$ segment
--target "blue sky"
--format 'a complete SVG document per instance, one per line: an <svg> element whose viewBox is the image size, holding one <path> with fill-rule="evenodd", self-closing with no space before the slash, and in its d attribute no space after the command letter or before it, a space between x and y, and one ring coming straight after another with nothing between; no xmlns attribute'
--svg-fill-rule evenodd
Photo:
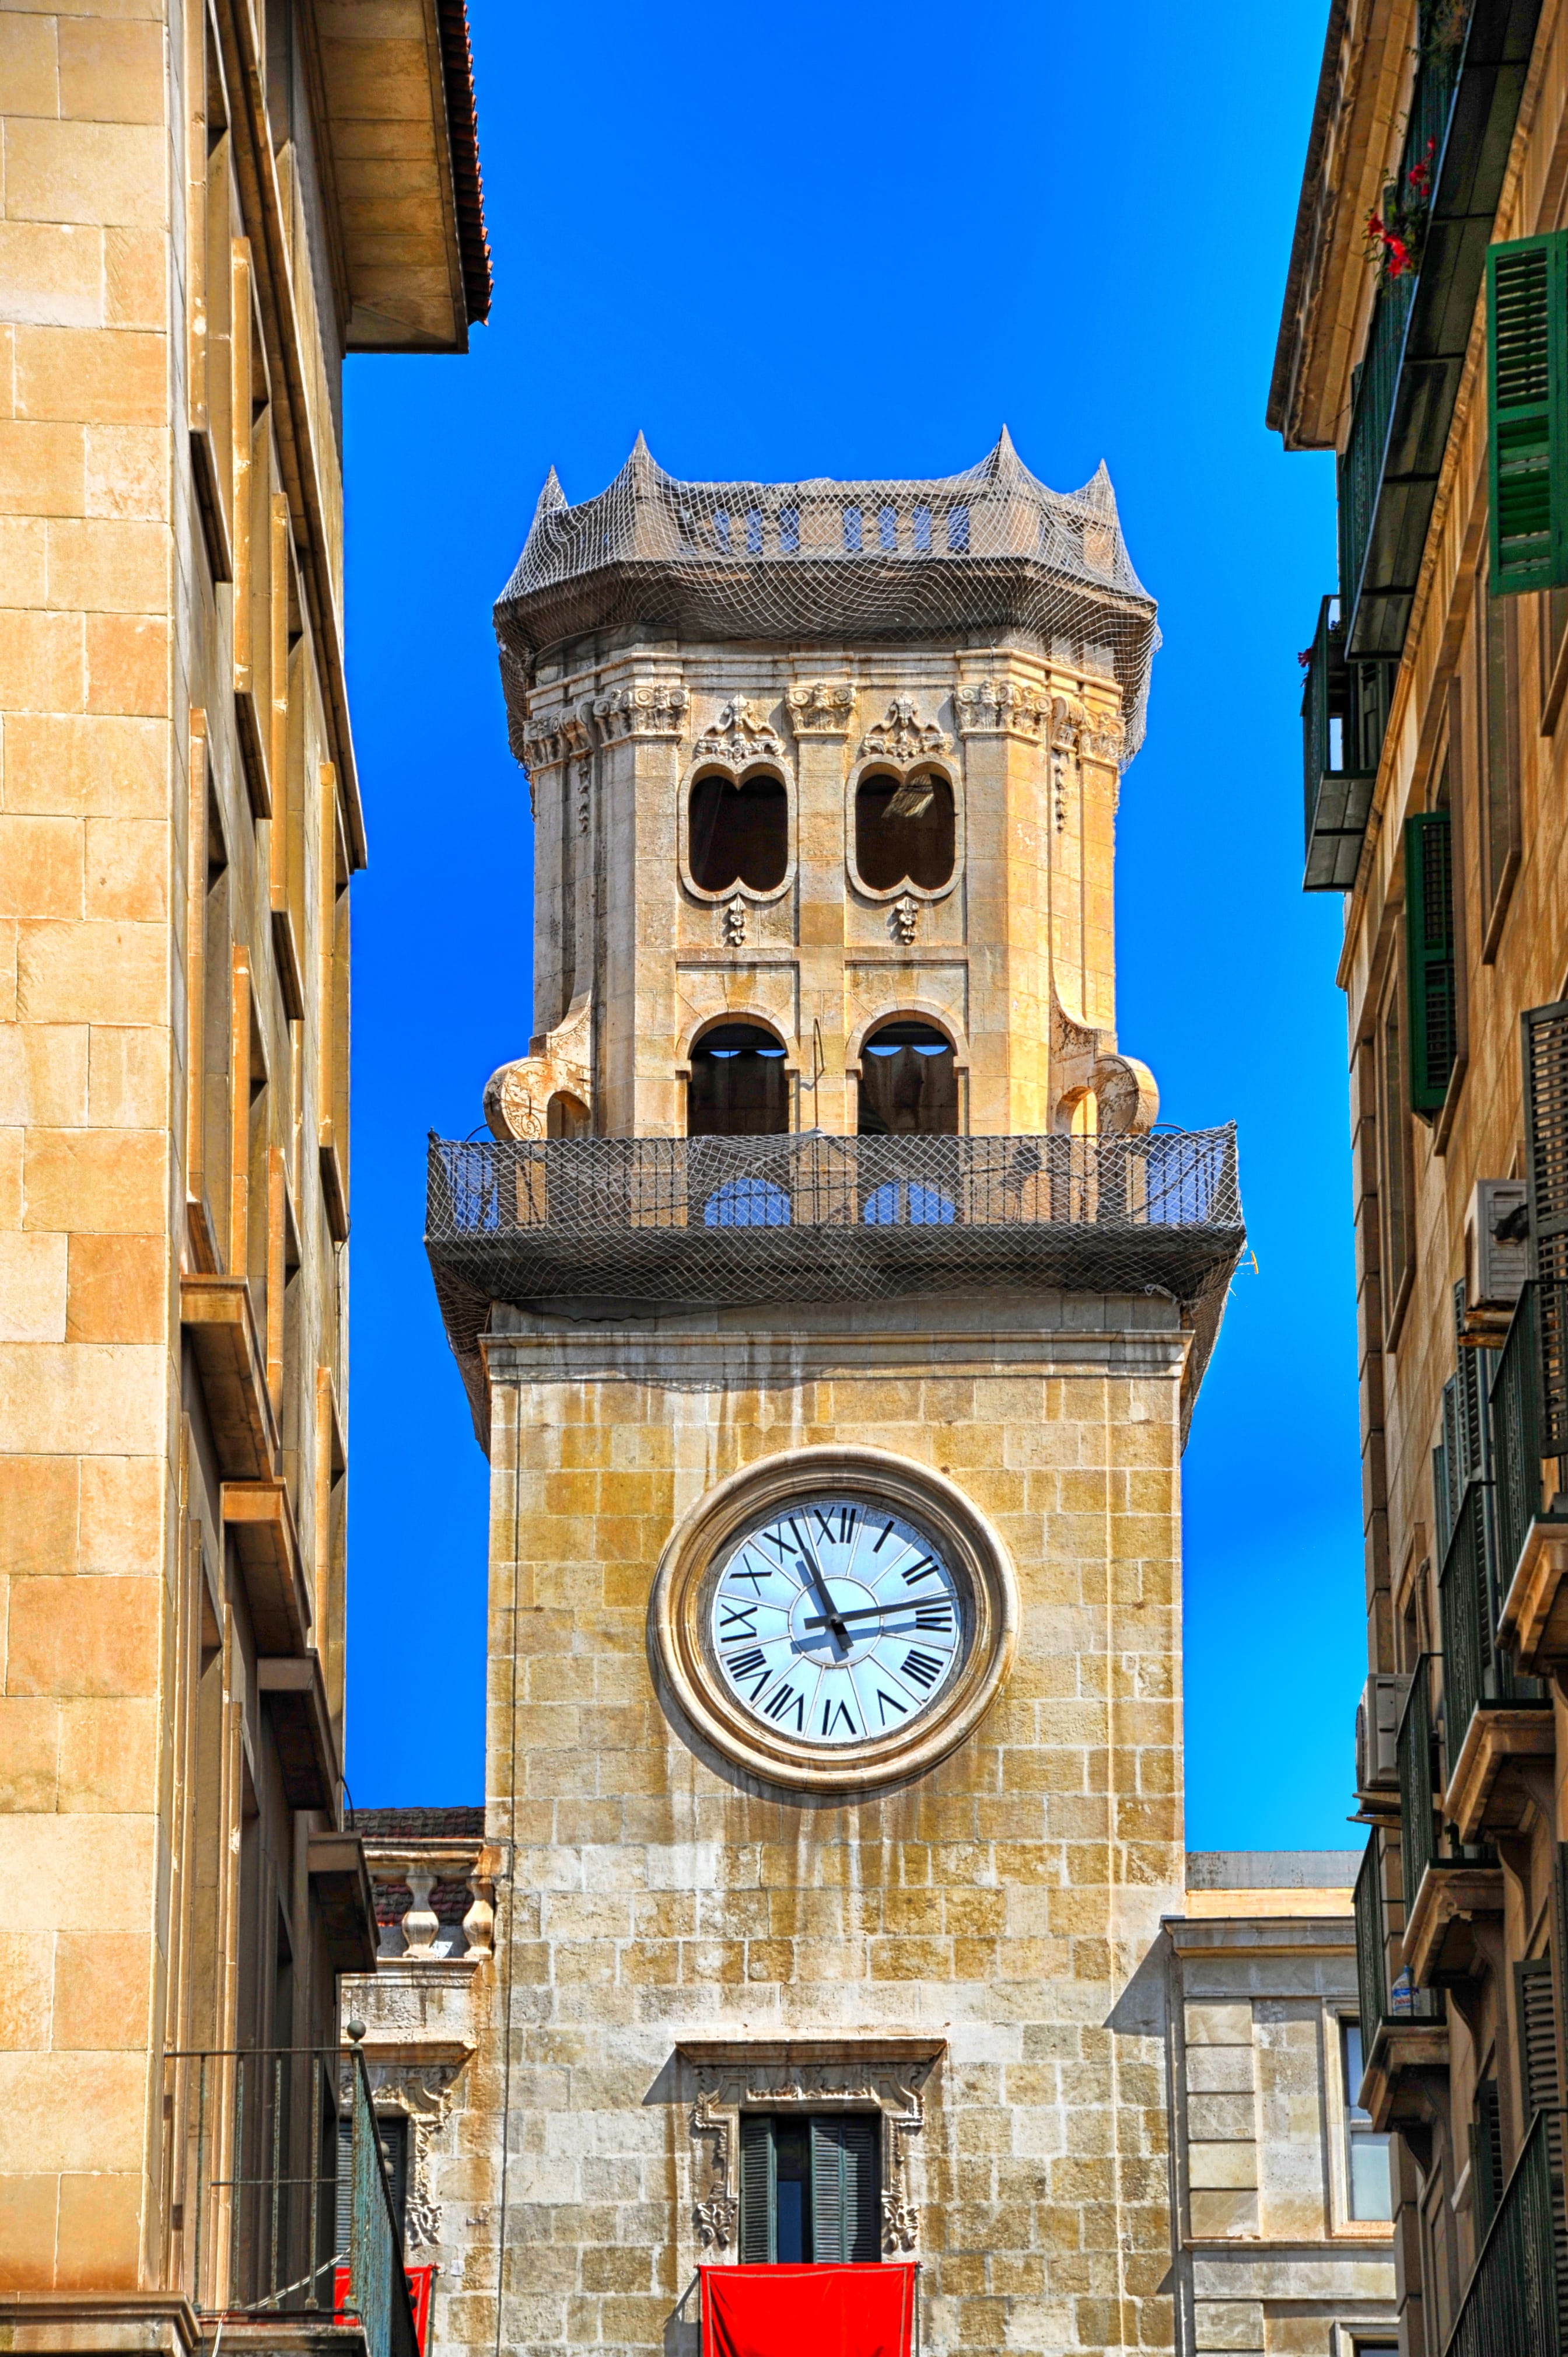
<svg viewBox="0 0 1568 2357"><path fill-rule="evenodd" d="M525 783L508 755L489 617L552 461L574 500L602 488L642 429L666 468L701 478L941 475L978 459L1006 420L1026 465L1064 490L1109 461L1134 565L1162 608L1148 741L1124 781L1119 838L1120 1041L1156 1071L1164 1117L1194 1126L1236 1118L1256 1270L1238 1278L1185 1461L1188 1840L1191 1847L1348 1845L1349 1727L1365 1661L1344 1011L1335 983L1338 898L1302 895L1298 650L1333 579L1333 470L1326 456L1285 457L1262 420L1327 0L1215 0L1198 15L1154 0L1116 5L777 5L753 13L688 0L653 9L469 0L496 306L467 359L350 361L347 393L350 682L372 863L355 888L349 1779L360 1805L481 1798L486 1475L436 1313L421 1246L424 1135L473 1130L486 1076L530 1038L530 842Z"/></svg>

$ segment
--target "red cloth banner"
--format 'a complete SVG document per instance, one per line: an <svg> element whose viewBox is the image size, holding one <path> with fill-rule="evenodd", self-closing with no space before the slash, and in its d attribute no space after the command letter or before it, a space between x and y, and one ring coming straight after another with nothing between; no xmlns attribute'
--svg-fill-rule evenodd
<svg viewBox="0 0 1568 2357"><path fill-rule="evenodd" d="M874 2263L856 2265L737 2265L705 2266L700 2270L703 2357L910 2357L918 2269L913 2263Z"/></svg>

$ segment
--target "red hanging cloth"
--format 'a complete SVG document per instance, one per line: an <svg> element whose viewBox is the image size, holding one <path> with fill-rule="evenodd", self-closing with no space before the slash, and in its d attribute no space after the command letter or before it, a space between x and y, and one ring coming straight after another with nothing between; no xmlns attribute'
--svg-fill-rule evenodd
<svg viewBox="0 0 1568 2357"><path fill-rule="evenodd" d="M703 2357L910 2357L917 2268L913 2263L875 2263L859 2265L736 2265L704 2266L700 2270Z"/></svg>

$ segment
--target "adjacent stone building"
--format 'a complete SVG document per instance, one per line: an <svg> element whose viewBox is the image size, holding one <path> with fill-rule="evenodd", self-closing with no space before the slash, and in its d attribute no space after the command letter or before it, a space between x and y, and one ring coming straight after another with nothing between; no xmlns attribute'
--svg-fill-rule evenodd
<svg viewBox="0 0 1568 2357"><path fill-rule="evenodd" d="M1164 1923L1173 2136L1172 2260L1177 2316L1176 2347L1184 2352L1290 2352L1290 2357L1394 2357L1396 2309L1387 2141L1359 2106L1361 2053L1351 1895L1360 1853L1188 1853L1185 1909Z"/></svg>
<svg viewBox="0 0 1568 2357"><path fill-rule="evenodd" d="M1114 1035L1112 835L1120 772L1140 737L1155 610L1129 565L1104 474L1070 497L1047 492L1004 439L980 468L940 482L687 485L663 475L640 445L609 491L574 509L551 479L498 621L512 719L536 813L535 1038L487 1092L494 1144L432 1146L428 1234L440 1296L492 1467L487 1834L497 1857L495 1961L474 1973L462 2123L462 2282L437 2309L445 2346L694 2350L696 2267L805 2258L919 2265L925 2348L1123 2352L1171 2342L1162 1999L1143 1968L1183 1893L1178 1478L1181 1442L1241 1233L1231 1135L1154 1134L1155 1085Z"/></svg>
<svg viewBox="0 0 1568 2357"><path fill-rule="evenodd" d="M1568 22L1537 0L1357 0L1331 8L1268 414L1291 448L1336 449L1340 493L1338 591L1324 600L1306 664L1306 885L1345 894L1339 981L1347 995L1362 1415L1369 1679L1356 1735L1356 1785L1369 1841L1358 1898L1366 2104L1377 2128L1392 2132L1402 2357L1528 2357L1558 2344L1566 2304L1561 2148L1567 1925L1564 1574L1564 1232L1568 1227L1568 491L1563 322L1568 316Z"/></svg>
<svg viewBox="0 0 1568 2357"><path fill-rule="evenodd" d="M309 2169L304 2073L273 2076L262 2050L336 2047L338 1972L371 1955L370 1889L341 1794L349 881L366 848L345 691L340 379L346 351L461 351L489 295L462 0L79 1L0 11L0 1869L18 1903L0 1941L0 2332L30 2349L180 2347L199 2330L196 2311L253 2301L312 2247L292 2194L268 2246L249 2179Z"/></svg>

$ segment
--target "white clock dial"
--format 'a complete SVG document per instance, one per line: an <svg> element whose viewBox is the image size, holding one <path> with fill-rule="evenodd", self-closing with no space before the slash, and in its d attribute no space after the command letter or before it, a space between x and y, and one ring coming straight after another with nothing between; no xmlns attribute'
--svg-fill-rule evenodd
<svg viewBox="0 0 1568 2357"><path fill-rule="evenodd" d="M865 1497L834 1493L810 1496L771 1514L730 1547L712 1588L710 1637L728 1692L748 1715L779 1734L815 1748L864 1744L907 1728L939 1704L965 1658L970 1632L964 1589L930 1534L908 1517Z"/></svg>

